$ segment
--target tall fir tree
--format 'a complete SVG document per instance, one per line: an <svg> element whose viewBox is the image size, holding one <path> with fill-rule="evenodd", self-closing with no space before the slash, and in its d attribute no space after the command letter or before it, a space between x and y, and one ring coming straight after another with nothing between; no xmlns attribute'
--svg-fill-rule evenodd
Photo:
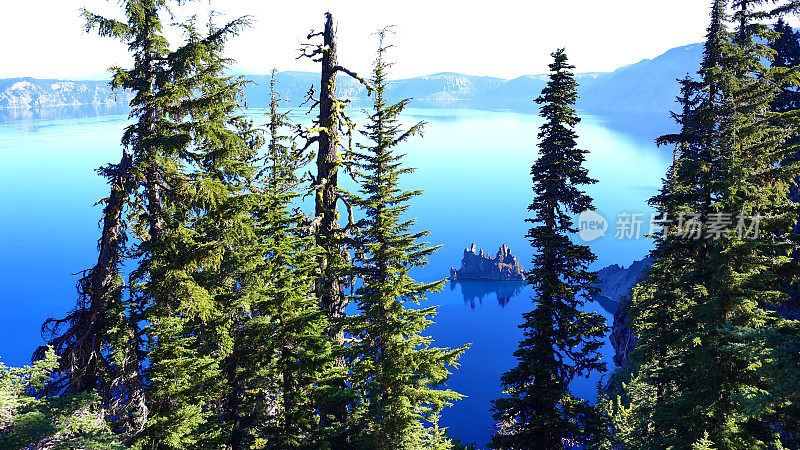
<svg viewBox="0 0 800 450"><path fill-rule="evenodd" d="M681 113L673 116L681 126L680 133L659 138L659 145L674 145L674 160L660 193L649 201L664 219L665 233L655 235L654 264L647 277L634 291L631 312L634 330L639 338L631 359L636 368L634 380L627 388L632 402L631 427L625 439L632 447L655 448L667 445L673 433L654 421L664 421L673 416L671 400L675 394L674 378L683 377L681 362L685 356L686 331L694 328L695 318L687 313L707 279L705 274L698 272L698 265L708 257L707 242L685 238L677 232L677 223L667 222L683 216L685 222L694 213L702 223L712 214L714 180L719 180L720 152L719 124L724 114L723 70L731 38L726 28L727 18L727 0L716 0L713 6L698 80L682 79Z"/></svg>
<svg viewBox="0 0 800 450"><path fill-rule="evenodd" d="M133 91L132 116L137 120L126 129L122 141L126 155L130 155L130 191L125 191L130 227L139 243L131 248L130 257L139 264L131 274L130 294L113 311L128 327L118 326L113 330L119 337L108 351L122 372L113 380L110 415L136 447L184 448L188 446L214 446L226 441L230 428L220 419L223 388L221 366L233 349L232 331L243 308L239 286L244 269L238 251L253 241L247 181L255 174L255 149L261 144L250 123L238 114L243 80L221 75L229 61L222 56L225 41L248 23L238 19L218 28L209 23L207 33L201 33L192 18L180 25L186 41L173 51L165 38L161 16L169 9L167 0L128 0L123 3L126 21L117 21L86 12L87 29L97 28L101 35L115 37L126 42L135 59L132 69L114 68L113 87Z"/></svg>
<svg viewBox="0 0 800 450"><path fill-rule="evenodd" d="M291 124L287 113L279 111L279 97L272 79L268 128L269 140L256 198L254 229L258 242L246 259L256 262L243 283L246 294L247 313L235 338L235 370L231 371L233 391L231 411L236 413L231 448L326 448L326 431L320 427L317 405L324 402L327 391L321 387L333 366L332 344L326 336L327 317L313 293L314 278L317 273L317 256L319 251L307 229L304 216L291 208L303 186L295 173L308 163L307 156L284 134Z"/></svg>
<svg viewBox="0 0 800 450"><path fill-rule="evenodd" d="M354 342L349 348L352 355L352 388L359 394L359 401L352 415L358 433L351 448L394 449L451 448L438 426L438 414L444 407L463 396L442 387L457 360L467 347L453 349L431 347L432 339L422 334L432 323L437 307L409 307L408 302L420 305L429 293L441 289L444 280L429 283L416 281L409 275L412 270L425 265L429 256L439 248L420 241L429 231L416 231L416 220L406 218L411 200L422 193L417 190L405 190L400 187L401 178L414 170L404 166L396 147L422 131L423 123L417 123L407 129L400 128L399 117L409 102L408 98L392 105L386 101L387 70L385 38L389 30L379 31L380 42L371 80L373 88L373 108L361 133L368 143L358 143L357 159L361 189L352 201L366 216L357 223L356 248L357 273L364 284L357 289L354 297L359 313L348 318L347 330Z"/></svg>
<svg viewBox="0 0 800 450"><path fill-rule="evenodd" d="M112 192L104 212L103 234L100 241L98 264L79 281L80 300L75 312L64 321L48 321L43 328L50 332L50 341L61 360L61 372L69 377L68 392L98 389L102 392L108 416L129 439L142 430L148 416L141 365L143 358L138 320L132 312L133 305L123 293L119 270L126 239L122 218L127 207L129 217L147 209L154 236L162 226L160 207L160 183L154 183L153 151L157 119L155 103L157 75L162 71L168 50L159 14L166 6L165 0L129 0L124 3L125 21L108 19L83 10L87 32L96 28L101 36L116 38L126 43L135 60L131 71L112 67L112 87L116 89L130 89L134 95L131 106L137 122L126 129L123 139L123 156L119 166L110 166L101 171L112 181ZM150 201L139 200L131 203L131 196L147 196ZM61 377L56 377L49 390L58 389ZM65 323L70 327L62 332L58 328ZM34 356L43 358L43 348Z"/></svg>
<svg viewBox="0 0 800 450"><path fill-rule="evenodd" d="M354 223L353 210L339 184L340 169L345 168L352 174L352 132L355 125L346 113L347 100L339 99L337 91L338 76L345 73L371 90L371 85L357 74L339 63L338 55L337 27L331 12L326 12L323 32L310 32L306 39L322 37L322 44L305 43L301 56L320 64L320 81L318 99L312 88L306 101L312 102L311 110L317 107L318 113L310 129L300 131L307 139L305 150L316 143L316 175L312 178L315 208L312 226L316 244L321 250L318 257L318 271L315 290L319 303L326 312L329 321L327 334L336 347L339 376L330 378L329 390L339 390L338 395L329 396L331 403L321 405L322 422L327 428L334 429L336 424L343 433L348 413L348 402L352 397L347 387L345 361L343 356L345 309L349 301L344 289L354 281L349 243L349 233ZM348 207L348 224L342 227L339 206L341 201ZM343 435L333 441L345 439Z"/></svg>
<svg viewBox="0 0 800 450"><path fill-rule="evenodd" d="M499 449L561 449L575 443L587 443L592 433L594 409L586 400L577 398L570 393L569 384L575 377L605 370L600 351L607 327L602 316L594 312L581 311L586 297L595 293L596 275L587 268L596 258L588 246L573 243L570 235L577 232L571 216L593 208L591 198L580 187L595 183L584 166L586 151L578 148L574 129L580 120L573 108L577 98L577 84L564 49L553 52L549 81L537 100L545 124L540 127L539 157L532 167L534 199L528 209L534 216L526 221L534 225L526 235L536 251L527 278L537 295L535 309L523 315L524 338L515 354L519 365L502 376L501 382L507 396L494 401L494 418L499 422L498 431L492 438L491 447Z"/></svg>
<svg viewBox="0 0 800 450"><path fill-rule="evenodd" d="M784 21L781 16L772 29L778 37L770 42L769 46L773 52L771 63L771 67L776 68L793 68L800 65L800 34ZM781 86L781 90L777 94L771 105L774 111L783 113L800 109L800 91L790 83L787 82Z"/></svg>
<svg viewBox="0 0 800 450"><path fill-rule="evenodd" d="M653 201L654 206L677 222L668 223L664 234L657 239L653 270L634 293L633 310L635 329L640 338L632 359L637 365L637 375L628 387L634 421L626 440L637 448L709 448L748 448L780 445L780 417L775 408L757 400L760 395L774 390L774 379L759 368L770 361L773 344L763 337L791 325L773 313L771 307L786 298L780 287L796 273L787 255L795 245L788 234L797 212L786 196L797 168L781 164L790 153L784 145L788 130L778 128L768 106L777 92L775 73L763 67L761 60L770 54L764 43L770 37L767 28L758 22L770 13L763 11L764 1L716 1L712 8L712 19L698 81L691 84L695 100L679 119L681 134L662 137L661 142L677 144L680 152L670 181ZM759 238L744 235L745 220L758 215ZM702 227L689 234L686 220L691 213ZM734 9L733 17L726 17L729 5ZM728 32L727 24L732 23L736 31Z"/></svg>
<svg viewBox="0 0 800 450"><path fill-rule="evenodd" d="M245 302L242 282L255 262L243 258L248 248L255 244L251 182L256 173L256 152L262 140L250 121L241 115L243 79L222 74L230 62L223 55L226 41L248 25L247 19L237 19L220 28L209 22L207 31L201 31L192 18L181 26L187 41L167 56L168 63L158 97L162 140L155 154L165 188L160 198L164 224L159 241L144 241L142 245L142 263L133 273L142 318L145 322L148 390L152 413L137 445L167 448L214 447L230 440L231 424L226 421L224 372L233 352L235 333L248 306Z"/></svg>

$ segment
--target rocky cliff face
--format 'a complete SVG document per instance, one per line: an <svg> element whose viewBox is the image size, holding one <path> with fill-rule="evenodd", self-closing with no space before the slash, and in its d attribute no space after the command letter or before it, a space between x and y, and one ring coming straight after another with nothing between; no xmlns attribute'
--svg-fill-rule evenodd
<svg viewBox="0 0 800 450"><path fill-rule="evenodd" d="M617 265L611 265L598 271L599 284L600 292L595 300L607 303L612 301L618 305L614 313L614 319L609 339L615 351L613 359L615 364L620 367L625 365L631 352L635 346L637 339L630 327L628 312L630 304L629 295L632 289L651 266L653 262L649 256L642 260L633 262L627 269Z"/></svg>
<svg viewBox="0 0 800 450"><path fill-rule="evenodd" d="M507 281L521 281L525 280L524 269L518 260L511 252L508 246L503 244L494 257L484 254L483 249L476 253L476 246L474 242L470 248L465 249L461 264L461 268L457 270L451 267L450 274L450 280L484 280Z"/></svg>
<svg viewBox="0 0 800 450"><path fill-rule="evenodd" d="M652 266L652 260L649 256L641 260L635 261L627 268L622 267L616 264L605 267L597 272L600 282L598 286L600 290L599 295L606 297L610 300L620 303L620 299L628 295L632 287L638 282L645 270Z"/></svg>

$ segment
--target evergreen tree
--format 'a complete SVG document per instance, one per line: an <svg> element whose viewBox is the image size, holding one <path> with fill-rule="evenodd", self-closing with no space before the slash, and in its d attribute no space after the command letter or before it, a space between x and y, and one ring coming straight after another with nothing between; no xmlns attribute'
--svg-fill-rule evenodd
<svg viewBox="0 0 800 450"><path fill-rule="evenodd" d="M102 403L98 397L86 392L59 395L40 398L30 395L30 391L40 391L46 387L59 365L58 357L52 349L46 349L42 358L34 362L33 366L21 368L7 368L0 363L0 448L9 449L31 448L68 449L82 448L120 450L125 448L121 443L121 438L113 434L104 419Z"/></svg>
<svg viewBox="0 0 800 450"><path fill-rule="evenodd" d="M317 173L314 179L315 201L315 233L317 244L325 251L320 257L320 276L316 288L319 301L332 320L330 335L341 342L342 336L341 326L334 323L343 317L347 300L344 295L344 287L350 266L348 253L344 243L344 232L341 228L338 204L345 199L338 182L339 170L344 165L351 166L350 141L354 124L344 112L348 102L337 98L337 83L339 73L345 73L369 87L368 83L353 72L339 64L337 49L336 26L331 14L327 13L323 32L308 34L308 40L321 35L323 42L319 45L308 44L301 57L307 57L321 64L321 74L319 98L314 98L313 87L308 98L318 110L318 116L314 121L306 148L316 143L318 147L316 157Z"/></svg>
<svg viewBox="0 0 800 450"><path fill-rule="evenodd" d="M66 319L46 322L42 331L48 331L51 344L60 357L60 369L46 391L57 393L68 379L67 392L86 392L96 389L102 392L108 416L129 439L141 430L148 416L141 365L143 357L138 320L132 310L133 305L123 294L119 270L126 239L122 218L127 206L131 217L147 208L146 216L152 226L151 238L159 234L163 224L160 201L162 184L154 179L159 171L153 166L158 114L156 106L156 81L164 66L168 49L162 33L162 25L158 12L167 6L165 0L129 0L124 3L126 21L120 21L102 17L84 10L87 32L96 28L101 36L110 36L125 42L135 58L135 67L129 71L113 68L112 88L131 90L135 95L131 103L137 123L127 128L122 140L124 149L121 164L100 171L111 180L112 191L104 211L103 226L98 263L78 283L80 297L77 308ZM40 348L35 357L44 357L44 348ZM134 220L137 237L143 234ZM61 331L61 325L68 325L67 330ZM136 197L135 203L131 204L131 195Z"/></svg>
<svg viewBox="0 0 800 450"><path fill-rule="evenodd" d="M345 308L349 301L345 293L345 287L353 282L353 274L348 234L354 223L352 208L339 184L339 169L345 167L352 173L352 132L355 125L345 111L348 101L338 98L337 90L338 74L343 73L355 79L371 90L370 84L355 73L340 64L338 59L337 30L332 14L327 12L323 31L309 34L306 39L322 37L322 44L306 44L300 57L307 57L320 64L320 87L319 97L315 99L313 86L306 101L313 102L311 110L318 106L318 113L310 130L301 130L301 135L307 138L304 150L317 143L316 164L316 176L312 178L315 203L315 209L312 227L316 244L321 251L318 257L318 271L315 290L319 303L326 312L329 321L327 334L335 345L334 350L337 354L338 378L332 375L328 389L332 391L338 390L338 394L327 396L331 403L320 405L323 425L333 430L337 425L342 433L347 419L348 401L352 398L347 388L345 363L343 355ZM339 202L344 202L348 209L348 224L343 228L340 223ZM341 435L332 441L341 441L345 437Z"/></svg>
<svg viewBox="0 0 800 450"><path fill-rule="evenodd" d="M166 39L160 17L167 9L167 0L128 0L123 3L125 22L86 13L87 29L97 28L101 35L116 37L127 43L135 58L132 69L114 68L113 87L134 91L132 116L137 120L125 130L122 142L130 158L131 188L128 195L130 226L139 242L130 253L139 266L131 273L131 295L113 311L130 326L113 329L119 337L110 351L120 369L119 382L112 381L112 406L117 402L127 407L110 409L116 422L137 445L182 448L189 446L214 446L226 441L230 428L220 417L224 389L221 369L234 347L232 335L243 308L240 279L249 267L241 261L239 250L253 242L248 184L255 171L255 151L260 143L249 122L237 114L244 81L221 75L229 61L222 56L225 41L248 23L240 19L218 28L209 23L208 32L202 35L192 18L181 26L186 42L172 51Z"/></svg>
<svg viewBox="0 0 800 450"><path fill-rule="evenodd" d="M769 46L773 53L771 67L776 68L793 68L800 65L800 35L780 17L772 29L778 37L770 42ZM790 83L786 82L780 89L772 103L772 110L778 112L787 112L800 109L800 91Z"/></svg>
<svg viewBox="0 0 800 450"><path fill-rule="evenodd" d="M696 295L708 280L709 274L699 271L700 263L708 259L707 241L684 238L678 231L678 223L668 223L682 216L685 220L695 214L702 223L711 215L715 182L720 179L720 146L719 125L725 112L722 70L726 63L730 37L727 31L727 0L717 0L713 4L700 72L700 81L682 79L681 114L673 115L682 128L679 134L662 136L658 141L659 145L674 144L674 160L660 193L649 201L665 220L666 232L655 236L654 264L647 277L634 291L631 313L634 329L639 339L630 360L636 367L634 380L628 387L628 395L632 402L631 427L626 438L629 445L644 448L667 447L673 429L653 422L675 417L670 399L676 398L674 379L685 376L681 363L685 356L687 330L695 329L696 318L686 313L696 301Z"/></svg>
<svg viewBox="0 0 800 450"><path fill-rule="evenodd" d="M232 443L233 448L314 448L324 447L325 431L319 427L317 406L327 393L318 384L324 380L333 364L330 341L326 338L327 318L313 294L313 284L317 269L317 249L301 214L291 209L293 201L298 197L302 182L295 173L309 162L303 152L294 146L284 132L290 125L288 114L279 112L279 98L272 79L268 130L269 140L260 186L257 192L258 206L255 210L255 231L258 243L245 259L257 262L244 282L248 307L246 316L236 336L234 356L237 366L232 384L236 387L235 394L238 427L234 428Z"/></svg>
<svg viewBox="0 0 800 450"><path fill-rule="evenodd" d="M732 22L737 26L734 33L727 31L727 1L714 1L712 19L698 82L684 84L692 91L693 100L679 117L682 133L662 138L660 142L677 144L680 153L662 193L653 199L654 206L674 220L656 241L655 263L646 280L634 291L633 308L635 330L640 338L633 356L638 373L628 388L634 420L626 441L637 448L681 448L718 446L722 448L747 448L781 445L776 426L781 421L772 406L753 400L761 393L772 391L774 381L759 368L770 361L772 344L764 340L765 333L791 326L769 310L785 298L780 287L795 270L787 257L793 246L786 236L797 213L787 198L788 187L797 168L780 164L789 154L783 144L788 133L776 127L776 117L767 112L777 90L774 73L763 67L761 60L770 53L763 43L768 36L766 27L756 22L764 17L762 1L735 1ZM754 214L761 217L758 240L736 232L735 227ZM694 236L687 235L684 215L693 214L702 226ZM722 223L715 235L710 223Z"/></svg>
<svg viewBox="0 0 800 450"><path fill-rule="evenodd" d="M421 334L431 323L437 307L409 308L406 303L421 304L427 293L441 289L445 280L429 283L419 282L410 277L410 271L426 264L428 256L438 249L420 241L429 231L415 231L416 220L405 219L411 200L422 192L402 190L400 178L413 170L402 164L402 155L397 153L396 147L422 130L423 122L402 130L398 117L408 105L409 99L391 105L385 100L387 61L386 63L385 29L380 32L380 43L371 81L374 88L373 108L362 134L369 143L357 144L361 189L352 202L363 211L365 218L358 223L356 239L357 272L363 283L354 296L360 313L350 318L347 329L355 342L349 348L353 354L352 387L359 395L359 403L352 417L360 434L354 445L374 449L451 448L437 424L439 410L462 397L453 391L440 388L449 375L448 367L453 365L466 348L446 349L431 347L432 339ZM425 421L434 426L426 430Z"/></svg>
<svg viewBox="0 0 800 450"><path fill-rule="evenodd" d="M142 264L131 276L137 283L142 319L146 321L147 379L151 413L138 445L168 448L214 447L230 440L231 424L224 420L231 411L225 408L226 390L237 388L225 385L224 371L234 350L234 335L248 306L241 284L254 263L244 258L249 247L254 245L253 206L250 184L256 173L256 151L262 139L240 111L244 79L222 75L230 61L222 56L225 42L249 23L240 18L219 28L209 23L207 33L201 33L192 20L182 25L187 42L169 54L163 82L158 91L160 131L163 139L158 145L156 155L166 187L160 198L164 224L159 241L145 241L142 245Z"/></svg>
<svg viewBox="0 0 800 450"><path fill-rule="evenodd" d="M585 301L579 294L591 296L595 291L596 275L588 270L588 265L596 259L589 248L572 242L569 234L577 232L571 216L592 208L592 200L579 186L595 183L583 166L586 150L577 149L575 127L580 120L573 108L578 95L576 82L566 55L562 49L553 53L549 82L536 101L545 120L540 130L540 156L532 167L534 199L528 209L535 215L526 221L533 224L527 236L536 250L527 280L537 294L535 309L523 315L524 338L515 354L519 365L502 376L502 384L508 397L495 400L493 410L500 429L492 438L491 447L501 449L560 449L573 443L586 443L592 432L589 425L595 412L587 401L574 397L569 390L569 383L576 377L605 369L600 350L607 327L604 318L597 313L580 311Z"/></svg>
<svg viewBox="0 0 800 450"><path fill-rule="evenodd" d="M125 152L119 164L103 167L97 171L109 179L111 192L108 198L101 200L105 204L102 221L102 233L98 245L98 261L93 268L85 271L78 283L79 300L77 306L65 319L48 319L42 327L43 335L48 336L48 346L38 348L34 355L34 361L43 358L48 348L54 349L60 360L59 370L53 372L50 380L42 392L53 394L64 392L72 394L99 391L107 405L113 402L114 383L119 383L120 373L137 373L138 363L124 343L130 336L131 325L127 322L123 307L122 298L124 286L120 272L120 265L124 256L126 237L123 215L131 188L131 156Z"/></svg>

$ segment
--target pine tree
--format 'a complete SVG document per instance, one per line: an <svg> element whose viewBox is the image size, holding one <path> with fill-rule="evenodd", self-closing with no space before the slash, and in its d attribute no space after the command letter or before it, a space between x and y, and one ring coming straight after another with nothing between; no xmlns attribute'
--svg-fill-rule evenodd
<svg viewBox="0 0 800 450"><path fill-rule="evenodd" d="M780 288L795 270L787 257L793 245L786 237L797 214L786 195L797 168L780 165L789 154L783 144L788 132L778 128L768 108L777 90L774 73L764 68L761 61L769 52L763 43L768 36L766 27L757 23L764 15L762 1L734 1L734 33L727 31L727 1L716 0L712 9L712 19L698 81L690 84L695 99L678 119L683 128L679 135L663 137L661 141L677 144L679 151L672 177L652 204L674 220L684 214L694 213L703 227L694 238L686 236L684 223L672 223L656 241L655 263L646 280L634 291L633 310L635 329L640 339L633 356L638 372L628 388L634 422L626 441L637 448L685 448L714 445L724 448L748 448L780 445L776 426L781 420L772 407L753 399L775 387L760 367L772 360L772 344L764 336L790 325L769 310L785 298ZM747 216L761 216L759 239L747 238L733 229ZM711 234L709 223L727 218L727 222L717 237Z"/></svg>
<svg viewBox="0 0 800 450"><path fill-rule="evenodd" d="M121 450L125 448L121 443L121 438L113 434L104 418L102 403L100 398L87 392L68 393L40 398L29 394L33 392L40 392L46 387L59 365L58 357L52 349L46 349L43 357L30 366L21 368L8 368L0 363L0 449L40 448L65 449L83 448Z"/></svg>
<svg viewBox="0 0 800 450"><path fill-rule="evenodd" d="M131 190L119 194L129 206L130 227L140 243L131 248L131 258L139 263L131 275L130 295L112 310L128 327L118 326L112 330L117 338L109 351L120 372L113 381L109 411L135 445L179 448L218 445L226 440L229 431L220 417L223 387L220 367L233 350L232 332L243 309L239 284L244 269L238 250L252 242L248 181L254 177L255 151L260 143L249 122L237 114L244 81L221 75L229 61L222 56L225 41L248 23L238 19L218 28L209 23L208 33L200 34L193 18L180 26L187 40L173 51L166 40L160 15L167 11L167 0L128 0L124 2L125 22L86 13L87 29L97 28L101 35L116 37L127 43L135 58L132 69L114 68L113 87L132 90L135 123L126 128L122 141L126 155L130 155Z"/></svg>
<svg viewBox="0 0 800 450"><path fill-rule="evenodd" d="M73 394L97 391L101 392L105 403L110 405L116 372L131 372L130 363L136 364L135 356L125 351L124 341L129 335L130 326L124 314L122 299L124 285L120 273L120 265L124 256L126 237L123 214L131 188L131 156L125 152L119 164L103 167L97 171L109 179L111 192L108 198L101 200L104 204L101 237L98 243L98 261L94 267L86 271L78 282L79 301L77 307L64 319L48 319L43 326L43 334L49 337L48 346L37 349L34 360L43 358L48 348L52 348L60 358L60 370L52 372L52 378L42 392L55 394L62 392ZM124 342L121 347L116 345L120 339ZM110 356L116 350L116 355Z"/></svg>
<svg viewBox="0 0 800 450"><path fill-rule="evenodd" d="M313 88L307 99L314 102L313 107L319 107L318 116L315 120L306 147L316 143L318 147L316 163L317 173L314 179L315 201L315 234L317 243L325 252L320 257L321 274L316 286L318 298L332 320L331 335L341 341L341 328L333 322L344 317L344 308L347 303L343 293L349 265L347 250L344 246L338 204L345 199L338 183L339 169L345 165L350 165L350 141L354 125L345 112L347 102L337 98L337 83L339 73L345 73L365 85L370 85L355 73L339 64L337 49L337 28L331 14L326 12L324 31L307 35L309 40L320 35L324 41L319 45L308 44L301 57L307 57L321 64L321 74L319 98L314 98Z"/></svg>
<svg viewBox="0 0 800 450"><path fill-rule="evenodd" d="M135 57L135 67L128 71L113 67L112 88L129 89L135 94L131 104L138 122L127 128L122 140L124 150L120 165L103 168L100 173L111 180L112 189L104 210L103 227L97 265L85 274L78 284L80 298L76 309L66 319L46 322L42 330L50 332L50 342L60 358L60 369L46 390L57 393L67 379L67 392L86 392L96 389L102 393L107 415L129 439L141 430L148 416L141 365L143 357L137 320L132 313L132 305L123 294L119 270L127 236L124 231L123 214L128 207L130 216L143 208L147 209L153 238L163 226L160 210L160 183L152 178L158 173L153 166L153 150L158 116L154 101L157 77L162 68L168 50L158 12L165 7L165 0L129 0L124 3L126 18L124 22L99 16L83 10L87 31L97 29L100 35L118 39L126 43ZM142 189L149 201L145 207L142 200L131 205L131 196L141 195ZM45 349L41 348L34 357L43 357ZM68 328L62 332L59 327L66 324Z"/></svg>
<svg viewBox="0 0 800 450"><path fill-rule="evenodd" d="M355 73L338 63L336 28L332 14L327 12L323 31L309 34L306 39L322 37L322 44L306 44L300 57L307 57L320 64L320 88L319 97L315 99L313 86L306 101L313 102L311 110L318 106L318 113L310 130L301 130L301 135L307 138L304 150L316 143L318 147L316 155L316 175L312 180L315 199L315 211L312 226L316 244L321 250L318 257L318 272L315 289L319 303L326 312L329 321L327 334L336 347L339 376L330 378L329 390L338 390L339 394L327 396L333 403L321 405L322 423L333 430L337 425L342 433L347 417L347 403L350 398L345 380L346 374L345 362L341 353L343 347L345 308L349 301L345 293L345 287L353 281L352 276L351 250L348 246L348 232L353 226L354 218L352 209L339 185L339 169L345 167L352 173L352 132L355 125L345 111L348 102L338 98L337 91L338 74L343 73L355 79L371 90L370 84ZM348 224L343 228L340 223L339 205L341 201L348 207ZM335 441L345 439L341 435L331 439Z"/></svg>
<svg viewBox="0 0 800 450"><path fill-rule="evenodd" d="M655 236L654 264L647 277L634 291L631 312L634 330L639 338L631 359L635 367L635 377L627 390L632 402L632 424L625 438L629 445L646 448L658 448L668 445L672 428L661 423L680 416L673 413L675 406L669 402L675 398L674 379L687 375L681 369L681 362L685 356L687 330L696 329L696 318L686 313L695 303L697 292L703 289L709 275L699 270L701 262L708 259L707 241L682 238L677 229L679 224L667 221L696 214L702 223L711 215L715 182L720 179L720 147L719 124L724 114L722 75L730 37L726 29L726 0L717 0L713 4L699 80L682 79L681 114L673 115L682 128L679 134L662 136L657 142L661 145L674 144L674 160L660 193L649 201L665 220L666 232Z"/></svg>
<svg viewBox="0 0 800 450"><path fill-rule="evenodd" d="M438 249L420 241L428 232L414 230L417 221L406 218L411 200L422 192L403 190L400 186L401 178L413 170L404 166L396 147L422 131L423 122L402 130L398 117L408 105L409 99L390 105L386 100L387 70L385 38L387 29L380 31L380 43L371 81L374 88L373 107L362 134L369 143L358 144L358 165L361 189L352 202L363 211L365 218L358 223L356 239L357 272L363 283L353 296L360 312L349 319L348 330L355 342L349 348L353 356L352 387L359 395L359 402L352 416L359 433L353 446L376 449L450 448L450 443L442 434L436 423L439 411L462 396L441 386L449 375L448 367L453 365L466 348L446 349L431 347L432 339L421 334L432 322L437 307L410 308L406 303L421 304L428 293L441 289L445 280L429 283L419 282L410 277L410 271L426 264L428 256ZM435 426L426 431L425 421Z"/></svg>
<svg viewBox="0 0 800 450"><path fill-rule="evenodd" d="M256 173L256 151L261 145L261 137L240 111L244 79L222 75L230 61L222 56L226 41L249 23L239 18L219 28L209 23L207 32L202 34L192 20L182 25L187 42L169 54L163 84L159 90L160 130L164 139L157 148L158 165L170 169L159 171L169 189L162 192L160 209L164 219L160 241L144 241L142 263L132 276L136 279L142 317L146 322L147 379L151 413L138 445L174 448L218 446L230 440L231 424L224 420L231 411L224 408L226 387L224 372L234 350L234 335L248 306L243 299L242 283L254 263L244 258L248 248L254 244L253 208L250 184Z"/></svg>
<svg viewBox="0 0 800 450"><path fill-rule="evenodd" d="M570 239L570 233L577 233L571 216L592 208L592 200L579 186L595 183L583 166L587 151L578 149L574 128L580 121L573 108L577 97L577 85L565 52L561 49L553 53L549 82L536 101L545 120L540 130L540 156L531 168L535 198L528 209L535 215L526 221L533 224L527 236L536 250L527 280L537 294L535 309L523 315L524 338L514 355L518 360L518 366L504 374L501 380L507 397L495 400L493 410L500 429L492 438L491 447L501 449L560 449L569 444L586 442L592 432L587 426L594 411L587 401L574 397L569 390L569 384L575 377L606 369L601 359L600 349L607 328L603 317L596 313L580 311L585 301L579 294L591 296L595 291L596 276L587 268L596 258L587 246L575 244Z"/></svg>
<svg viewBox="0 0 800 450"><path fill-rule="evenodd" d="M248 307L246 318L236 336L234 358L237 362L232 384L235 388L235 409L238 414L231 444L233 448L317 448L324 446L325 432L319 426L317 405L326 395L319 385L333 365L330 341L326 338L327 318L313 294L313 283L317 268L317 252L313 236L308 234L304 216L290 208L303 186L295 173L307 164L307 157L283 132L291 126L287 113L279 112L279 98L272 78L268 129L269 139L260 186L256 196L259 205L255 210L255 231L258 243L245 259L257 262L244 282Z"/></svg>

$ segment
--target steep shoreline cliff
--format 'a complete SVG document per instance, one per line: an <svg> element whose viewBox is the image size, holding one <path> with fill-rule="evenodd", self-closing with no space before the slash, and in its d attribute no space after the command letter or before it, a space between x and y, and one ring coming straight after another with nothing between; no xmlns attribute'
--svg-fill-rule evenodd
<svg viewBox="0 0 800 450"><path fill-rule="evenodd" d="M636 343L637 339L630 327L628 316L629 305L630 301L629 296L633 287L637 284L648 269L652 266L653 260L648 256L641 260L634 261L629 267L625 268L615 264L599 270L597 274L600 281L598 285L600 291L595 300L606 304L610 303L616 305L612 327L609 339L615 352L613 359L615 365L622 367L627 364L628 358Z"/></svg>

